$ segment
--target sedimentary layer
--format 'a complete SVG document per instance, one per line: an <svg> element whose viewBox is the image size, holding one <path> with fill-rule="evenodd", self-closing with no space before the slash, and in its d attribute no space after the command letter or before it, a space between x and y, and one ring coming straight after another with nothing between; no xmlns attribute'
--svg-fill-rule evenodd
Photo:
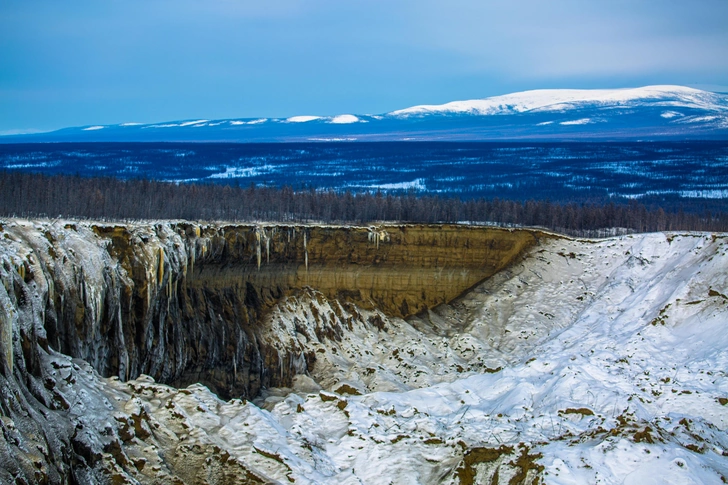
<svg viewBox="0 0 728 485"><path fill-rule="evenodd" d="M290 385L290 378L312 364L316 355L306 355L303 362L267 345L257 323L280 298L307 287L333 298L402 318L446 302L511 263L544 235L533 231L454 226L392 226L358 227L198 224L183 222L166 222L143 224L114 224L67 222L36 222L17 220L3 224L3 300L7 309L2 321L3 353L6 364L12 367L13 355L22 352L29 365L38 360L33 356L35 343L87 361L103 376L115 375L124 380L146 373L161 382L181 386L200 381L224 397L254 397L262 386Z"/></svg>

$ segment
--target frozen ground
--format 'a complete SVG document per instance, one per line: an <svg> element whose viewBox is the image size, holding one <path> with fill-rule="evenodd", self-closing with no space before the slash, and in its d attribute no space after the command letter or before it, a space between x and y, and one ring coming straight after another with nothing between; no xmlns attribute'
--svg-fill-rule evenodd
<svg viewBox="0 0 728 485"><path fill-rule="evenodd" d="M59 385L80 420L100 430L110 422L128 422L132 431L124 450L131 459L145 461L139 477L164 479L164 460L188 460L207 449L214 460L234 461L251 476L278 482L335 484L496 483L527 483L574 484L725 483L728 472L728 236L706 234L648 234L595 241L553 239L533 249L525 260L477 287L452 304L405 321L330 300L311 290L281 302L264 323L269 327L269 343L302 355L313 350L317 357L314 371L298 377L294 389L270 389L255 402L221 401L201 385L179 390L142 378L127 383L99 378L59 355L49 357L61 374L75 367L76 383Z"/></svg>

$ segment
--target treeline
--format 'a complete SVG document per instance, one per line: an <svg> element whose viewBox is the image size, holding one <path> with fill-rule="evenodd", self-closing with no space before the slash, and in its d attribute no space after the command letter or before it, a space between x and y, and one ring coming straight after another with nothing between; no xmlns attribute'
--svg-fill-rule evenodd
<svg viewBox="0 0 728 485"><path fill-rule="evenodd" d="M721 212L666 211L661 208L649 208L634 201L626 204L561 204L544 201L518 201L494 199L463 200L433 196L397 195L306 190L295 191L291 188L244 187L210 184L181 184L144 180L123 180L112 178L86 178L78 176L1 172L0 177L0 215L24 217L60 217L119 220L138 219L167 219L294 222L317 221L331 223L368 223L376 221L435 223L469 222L510 226L517 225L542 227L574 235L602 236L622 232L642 232L672 230L728 231L728 214Z"/></svg>

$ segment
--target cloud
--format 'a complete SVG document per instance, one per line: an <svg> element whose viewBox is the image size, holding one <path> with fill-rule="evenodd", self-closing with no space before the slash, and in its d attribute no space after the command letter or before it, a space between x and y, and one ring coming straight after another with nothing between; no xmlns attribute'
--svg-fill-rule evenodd
<svg viewBox="0 0 728 485"><path fill-rule="evenodd" d="M131 119L151 122L198 117L287 117L309 112L325 115L389 111L410 105L486 96L542 87L614 87L661 83L728 84L728 3L724 0L681 1L611 0L449 0L352 1L316 0L129 0L109 2L37 0L33 2L8 2L0 21L0 130L24 126L49 127L120 123Z"/></svg>
<svg viewBox="0 0 728 485"><path fill-rule="evenodd" d="M724 76L728 75L728 2L703 2L693 3L663 2L658 9L654 2L613 0L608 2L564 0L556 2L544 2L536 0L478 2L452 1L445 4L429 0L424 0L412 14L418 17L419 28L411 41L448 51L467 58L471 69L499 73L510 76L535 78L548 77L591 76L658 73L702 70L706 73L718 71Z"/></svg>
<svg viewBox="0 0 728 485"><path fill-rule="evenodd" d="M0 130L0 136L25 135L23 134L34 134L43 133L45 130L31 129L10 129L8 130Z"/></svg>

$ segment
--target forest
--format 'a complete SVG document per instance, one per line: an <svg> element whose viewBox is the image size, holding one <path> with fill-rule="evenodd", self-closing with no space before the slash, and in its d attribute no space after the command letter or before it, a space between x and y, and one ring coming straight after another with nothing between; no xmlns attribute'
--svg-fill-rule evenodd
<svg viewBox="0 0 728 485"><path fill-rule="evenodd" d="M6 171L0 173L0 216L11 217L79 218L101 220L120 220L178 219L216 221L319 222L323 223L364 224L379 222L423 223L462 223L538 227L576 236L603 236L634 232L671 231L728 231L728 212L706 210L702 211L648 207L635 200L624 203L555 203L544 200L462 199L409 193L402 195L368 192L296 190L289 187L275 188L260 186L238 187L229 185L196 183L184 184L136 179L124 180L108 177L91 178L67 175L50 175Z"/></svg>

